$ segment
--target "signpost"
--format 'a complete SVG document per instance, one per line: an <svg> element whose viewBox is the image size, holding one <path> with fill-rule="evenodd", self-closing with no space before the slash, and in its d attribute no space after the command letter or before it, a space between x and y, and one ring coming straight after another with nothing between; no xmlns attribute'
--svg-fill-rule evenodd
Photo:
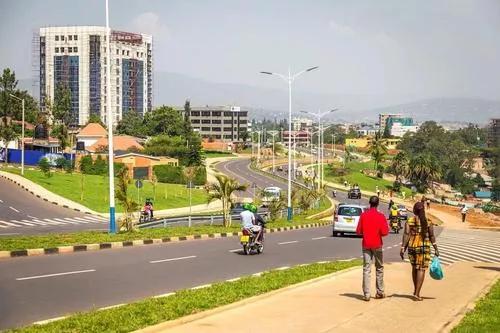
<svg viewBox="0 0 500 333"><path fill-rule="evenodd" d="M138 202L140 205L140 190L143 186L143 182L141 180L137 179L135 182L135 187L136 185L137 191Z"/></svg>

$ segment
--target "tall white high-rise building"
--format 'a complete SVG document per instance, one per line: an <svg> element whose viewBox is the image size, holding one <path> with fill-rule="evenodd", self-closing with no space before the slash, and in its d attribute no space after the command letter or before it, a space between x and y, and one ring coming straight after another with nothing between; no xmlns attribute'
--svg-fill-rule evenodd
<svg viewBox="0 0 500 333"><path fill-rule="evenodd" d="M143 34L117 31L111 30L111 58L108 62L106 50L106 28L98 26L67 26L63 27L44 27L39 30L40 104L43 108L47 100L53 102L57 86L62 85L68 88L71 94L71 114L74 125L85 125L91 114L98 115L106 124L107 120L106 105L110 102L115 124L130 110L134 110L143 115L152 109L153 90L152 73L153 56L152 51L152 36ZM106 89L106 67L109 63L111 67L111 96L107 96Z"/></svg>

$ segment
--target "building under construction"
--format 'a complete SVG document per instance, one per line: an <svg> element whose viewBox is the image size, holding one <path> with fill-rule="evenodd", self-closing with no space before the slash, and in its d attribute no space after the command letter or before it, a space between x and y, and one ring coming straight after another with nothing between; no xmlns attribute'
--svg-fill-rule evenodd
<svg viewBox="0 0 500 333"><path fill-rule="evenodd" d="M71 122L75 125L82 125L86 124L90 115L98 115L102 121L107 122L106 105L110 103L115 124L128 112L133 110L142 115L152 109L153 90L152 75L152 36L143 34L115 31L111 31L111 58L108 62L106 50L106 28L97 26L67 26L63 27L48 27L40 28L38 39L34 42L39 62L39 84L40 104L43 109L49 100L52 105L57 88L63 86L69 90L71 97ZM111 96L107 96L106 83L106 67L109 63L111 67Z"/></svg>

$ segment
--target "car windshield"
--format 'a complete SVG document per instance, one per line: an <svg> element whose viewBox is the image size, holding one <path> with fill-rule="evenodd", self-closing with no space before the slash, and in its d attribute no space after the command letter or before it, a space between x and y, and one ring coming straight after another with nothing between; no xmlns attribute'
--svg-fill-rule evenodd
<svg viewBox="0 0 500 333"><path fill-rule="evenodd" d="M343 207L339 207L338 214L338 215L347 216L360 216L362 212L362 209L358 207L344 206Z"/></svg>

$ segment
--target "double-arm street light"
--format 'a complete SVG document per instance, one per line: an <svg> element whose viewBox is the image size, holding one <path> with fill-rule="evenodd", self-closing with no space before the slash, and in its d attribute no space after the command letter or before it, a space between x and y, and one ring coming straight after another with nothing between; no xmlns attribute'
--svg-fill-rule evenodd
<svg viewBox="0 0 500 333"><path fill-rule="evenodd" d="M292 120L292 108L291 104L292 98L292 84L296 78L304 73L312 71L318 68L318 66L314 66L316 67L311 67L296 73L297 74L291 74L290 67L288 70L288 74L287 76L277 73L266 71L259 72L262 74L278 76L286 82L288 83L289 97L289 110L288 129L289 133L288 140L288 176L288 182L287 205L287 212L288 210L287 219L290 221L292 218L291 189L292 191L291 180L291 156L290 152L291 146L291 134L290 136L292 130L291 126Z"/></svg>
<svg viewBox="0 0 500 333"><path fill-rule="evenodd" d="M317 113L315 113L307 111L302 111L300 112L305 113L313 116L317 118L318 124L318 177L319 179L318 190L321 189L322 184L323 180L323 166L319 164L322 163L324 156L324 150L322 142L323 142L323 131L321 122L321 118L326 115L333 112L337 111L337 109L333 109L325 112L320 111L319 109Z"/></svg>
<svg viewBox="0 0 500 333"><path fill-rule="evenodd" d="M279 131L275 130L271 130L267 132L272 136L273 141L272 144L272 169L273 175L275 172L275 138L278 133L279 135Z"/></svg>

